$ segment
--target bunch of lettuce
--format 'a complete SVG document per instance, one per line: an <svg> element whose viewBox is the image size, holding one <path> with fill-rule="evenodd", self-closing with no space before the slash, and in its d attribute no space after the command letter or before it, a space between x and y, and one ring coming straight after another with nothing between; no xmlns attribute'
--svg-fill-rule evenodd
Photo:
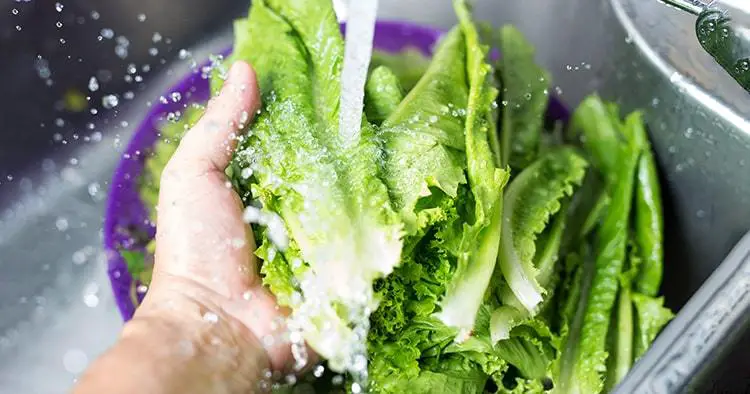
<svg viewBox="0 0 750 394"><path fill-rule="evenodd" d="M367 391L387 393L598 393L615 387L673 315L656 296L661 282L663 230L661 199L654 161L640 112L621 118L618 107L592 96L583 101L566 127L546 121L550 75L534 63L534 48L511 26L494 32L478 29L464 0L453 0L459 23L442 37L431 60L412 53L376 55L368 77L360 138L353 144L343 140L337 129L343 40L330 0L261 0L253 2L248 18L235 22L236 40L230 62L241 58L256 67L264 108L247 129L227 173L252 215L264 282L282 305L291 308L290 323L327 362L327 369L361 379L367 357ZM180 135L202 112L198 106L163 131L169 142L158 142L146 168L141 189L144 201L153 205L160 172ZM211 80L214 92L222 86L221 71ZM501 50L498 62L490 61L490 48ZM147 269L136 262L131 265L140 278Z"/></svg>

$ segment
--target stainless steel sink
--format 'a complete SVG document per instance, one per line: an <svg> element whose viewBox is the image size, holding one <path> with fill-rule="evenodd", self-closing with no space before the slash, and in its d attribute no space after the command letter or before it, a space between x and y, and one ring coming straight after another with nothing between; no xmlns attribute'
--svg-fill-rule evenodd
<svg viewBox="0 0 750 394"><path fill-rule="evenodd" d="M144 114L149 101L155 100L189 67L190 59L179 55L183 47L198 61L230 44L229 22L245 10L233 1L165 0L136 4L122 0L99 1L73 0L63 3L66 12L74 12L68 23L82 32L68 33L68 44L59 44L60 33L53 27L58 16L54 4L18 3L0 8L6 15L0 17L0 79L7 92L0 99L0 226L0 393L60 393L66 391L80 372L115 339L121 323L110 292L101 245L100 227L108 180L133 127ZM557 92L567 104L574 105L586 94L597 90L606 98L620 101L626 110L642 108L646 111L669 203L667 223L668 241L665 292L669 305L678 310L701 285L750 226L750 97L702 52L692 33L693 19L654 0L530 0L518 1L476 0L476 15L495 24L513 23L519 26L537 46L538 60L553 72ZM381 16L390 19L406 19L448 28L454 22L453 12L447 0L381 0ZM105 69L115 76L97 92L87 92L99 113L56 113L55 102L70 86L86 91L91 76L100 75ZM122 61L110 45L95 38L107 26L129 38L131 55ZM30 85L44 82L35 51L50 63L54 85L48 92L41 88L30 98ZM737 362L720 365L727 388L742 388L749 372L728 373ZM120 94L120 105L112 111L101 108L101 94ZM123 82L131 62L147 81L141 84ZM33 11L43 14L49 29L37 28L22 14ZM66 51L83 60L66 62ZM122 99L129 89L136 92L133 100ZM152 46L161 51L157 57L148 52ZM163 38L156 43L153 35L157 31ZM173 45L164 44L164 37L171 37ZM91 18L95 6L100 19ZM28 83L17 82L29 73ZM57 128L58 117L66 124ZM86 124L95 121L92 131ZM142 71L146 63L152 71Z"/></svg>

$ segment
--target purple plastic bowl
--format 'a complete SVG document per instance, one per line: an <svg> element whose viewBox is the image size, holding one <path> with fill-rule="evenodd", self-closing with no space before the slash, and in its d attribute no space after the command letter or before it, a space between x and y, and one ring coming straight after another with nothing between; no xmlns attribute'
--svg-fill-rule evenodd
<svg viewBox="0 0 750 394"><path fill-rule="evenodd" d="M144 167L145 154L156 142L160 125L164 120L167 113L182 110L189 103L207 101L209 94L209 81L196 72L187 76L168 91L179 92L184 99L180 102L160 103L153 106L136 130L132 139L129 143L113 176L105 214L104 229L104 244L108 259L108 271L117 304L124 321L131 319L136 307L130 298L130 290L133 279L127 271L126 263L118 251L121 248L131 250L141 250L145 247L146 241L154 236L155 228L148 218L147 210L140 198L138 190L138 179ZM374 46L378 49L391 52L398 52L407 48L419 48L426 56L431 56L434 45L442 35L442 31L430 27L401 22L381 21L376 24ZM553 97L550 101L547 116L551 119L567 122L569 113L560 101ZM231 49L226 49L223 54L228 54ZM343 24L342 32L346 31Z"/></svg>

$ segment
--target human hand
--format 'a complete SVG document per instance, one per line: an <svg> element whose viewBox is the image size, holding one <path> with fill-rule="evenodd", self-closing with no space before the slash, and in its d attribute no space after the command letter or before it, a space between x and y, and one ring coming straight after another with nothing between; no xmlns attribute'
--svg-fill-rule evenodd
<svg viewBox="0 0 750 394"><path fill-rule="evenodd" d="M262 286L253 252L255 246L251 229L242 219L242 205L239 197L229 184L224 172L235 148L238 133L260 108L260 98L254 71L245 62L236 62L231 68L222 91L210 101L203 117L184 137L162 174L158 208L155 267L150 289L132 321L128 323L118 344L88 371L76 393L103 392L96 382L103 376L107 377L107 392L120 392L121 384L113 390L113 376L136 378L142 391L145 377L156 374L149 393L243 393L260 390L259 381L267 385L270 372L286 372L292 360L289 342L285 338L284 311L277 307L274 297Z"/></svg>

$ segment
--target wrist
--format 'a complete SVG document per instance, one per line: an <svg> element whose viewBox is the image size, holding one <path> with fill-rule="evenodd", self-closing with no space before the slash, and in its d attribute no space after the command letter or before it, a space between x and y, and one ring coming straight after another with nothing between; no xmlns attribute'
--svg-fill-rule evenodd
<svg viewBox="0 0 750 394"><path fill-rule="evenodd" d="M155 314L143 311L125 326L118 347L131 351L141 359L136 361L147 367L154 380L160 380L157 384L161 387L172 387L168 392L203 393L241 393L262 391L269 384L270 366L266 353L257 339L234 326L228 318L224 323L214 319L196 320L189 314L181 316L160 313Z"/></svg>
<svg viewBox="0 0 750 394"><path fill-rule="evenodd" d="M180 330L188 332L203 346L222 344L220 347L230 346L238 350L240 344L250 344L252 351L262 354L267 361L272 372L283 374L293 372L292 366L294 362L284 319L271 295L261 286L253 287L252 290L233 295L229 292L221 294L195 282L171 276L157 274L143 303L137 310L133 320L160 320L178 326ZM248 355L238 355L243 358Z"/></svg>

